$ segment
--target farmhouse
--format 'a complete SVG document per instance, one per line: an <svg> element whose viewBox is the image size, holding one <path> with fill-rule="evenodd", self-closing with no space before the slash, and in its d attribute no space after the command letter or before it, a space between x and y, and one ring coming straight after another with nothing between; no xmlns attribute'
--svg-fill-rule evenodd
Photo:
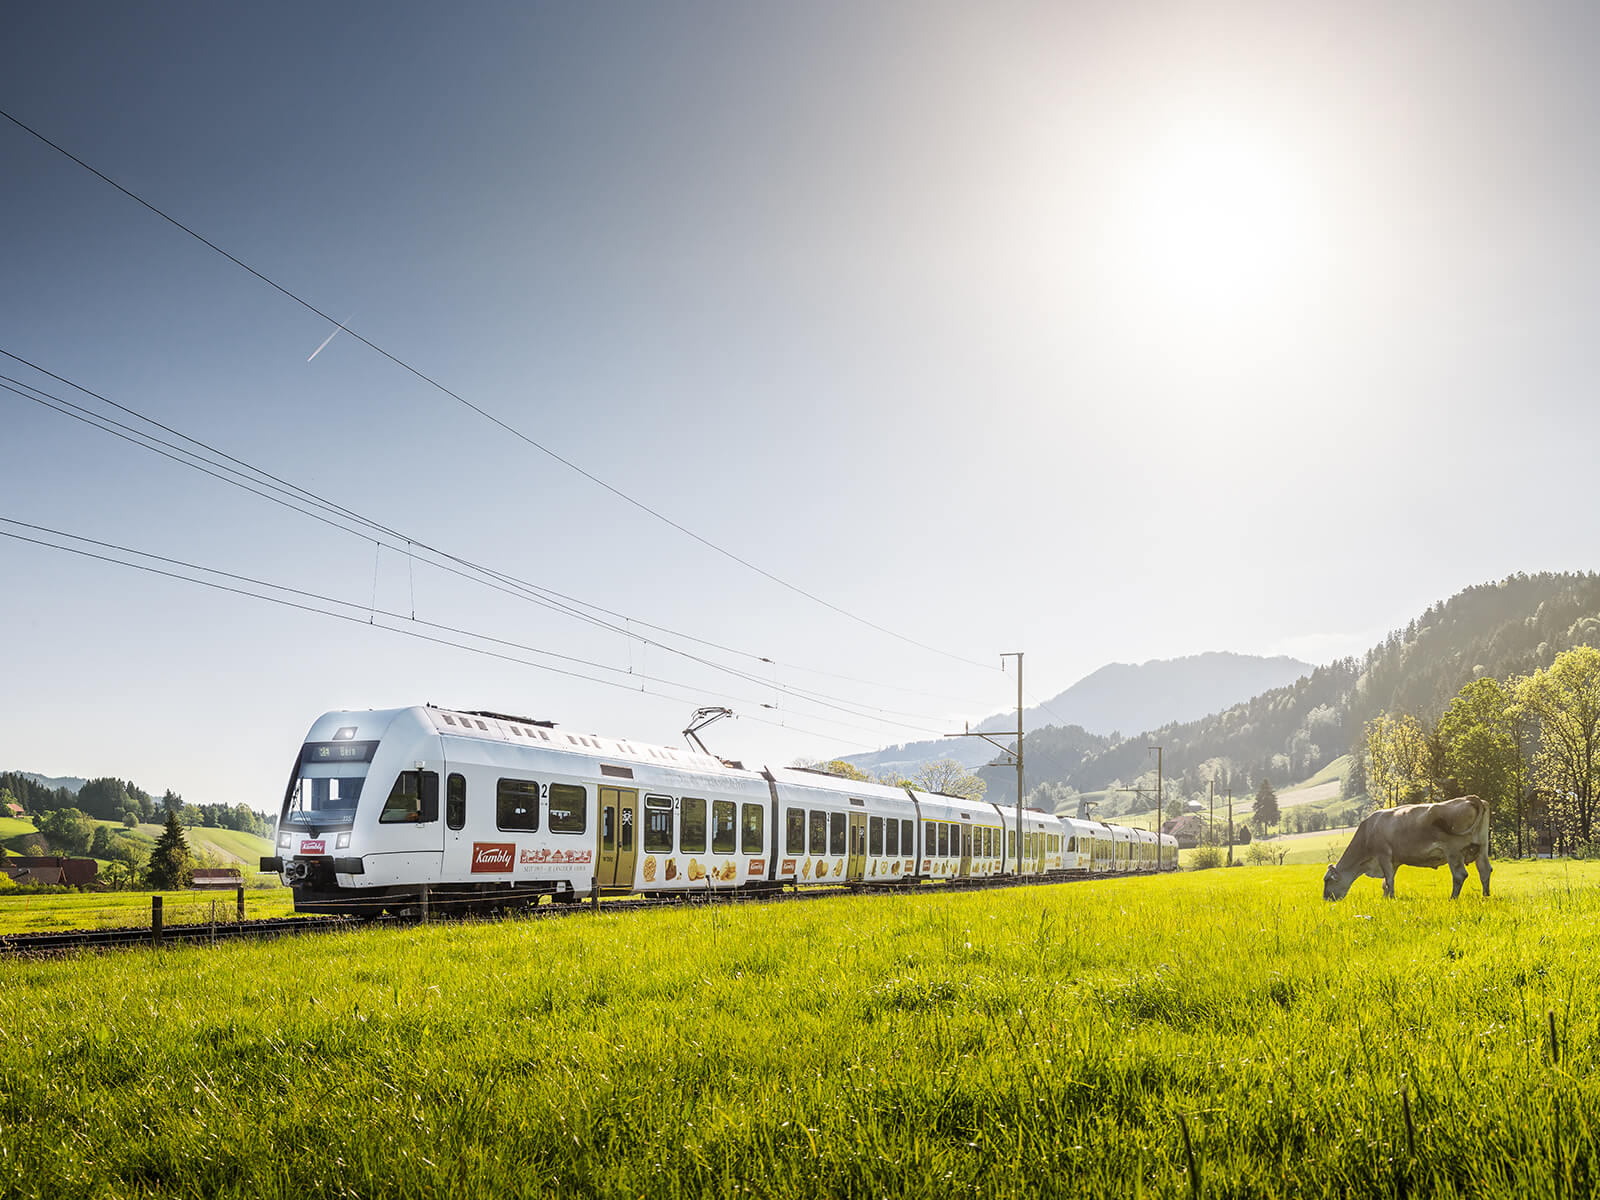
<svg viewBox="0 0 1600 1200"><path fill-rule="evenodd" d="M15 856L4 859L0 866L13 881L22 884L52 884L84 887L93 885L97 880L98 865L93 859L52 856Z"/></svg>
<svg viewBox="0 0 1600 1200"><path fill-rule="evenodd" d="M1174 836L1180 849L1189 849L1200 845L1205 829L1205 821L1196 813L1188 813L1166 822L1162 826L1162 832Z"/></svg>

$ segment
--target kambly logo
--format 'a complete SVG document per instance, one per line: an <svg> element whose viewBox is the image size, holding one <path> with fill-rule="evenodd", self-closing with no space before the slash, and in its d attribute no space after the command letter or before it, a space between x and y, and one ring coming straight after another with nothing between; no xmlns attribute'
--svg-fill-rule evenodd
<svg viewBox="0 0 1600 1200"><path fill-rule="evenodd" d="M488 843L474 842L473 849L471 873L486 873L511 872L516 854L516 845L512 843Z"/></svg>
<svg viewBox="0 0 1600 1200"><path fill-rule="evenodd" d="M307 839L302 841L300 851L303 854L313 854L318 855L326 853L326 846L325 839Z"/></svg>

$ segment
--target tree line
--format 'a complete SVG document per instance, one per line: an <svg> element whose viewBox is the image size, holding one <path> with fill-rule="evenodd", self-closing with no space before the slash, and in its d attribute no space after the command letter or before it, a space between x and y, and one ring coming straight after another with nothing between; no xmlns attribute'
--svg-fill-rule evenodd
<svg viewBox="0 0 1600 1200"><path fill-rule="evenodd" d="M127 829L142 823L162 822L168 812L175 812L184 828L209 827L237 830L269 838L273 835L273 820L243 804L191 804L169 789L158 799L132 782L109 777L87 780L76 793L64 787L51 789L18 772L0 773L0 805L15 802L35 821L46 814L71 810L93 820L121 822Z"/></svg>

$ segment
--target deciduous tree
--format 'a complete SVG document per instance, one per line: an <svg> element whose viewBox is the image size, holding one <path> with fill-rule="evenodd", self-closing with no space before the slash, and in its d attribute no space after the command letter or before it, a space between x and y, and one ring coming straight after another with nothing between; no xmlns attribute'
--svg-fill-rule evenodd
<svg viewBox="0 0 1600 1200"><path fill-rule="evenodd" d="M987 789L985 781L970 772L954 759L945 758L926 764L912 777L915 785L926 791L956 796L974 801L981 800Z"/></svg>
<svg viewBox="0 0 1600 1200"><path fill-rule="evenodd" d="M1438 738L1444 749L1446 772L1457 794L1476 794L1491 805L1491 833L1498 849L1517 843L1517 804L1522 776L1522 763L1515 736L1511 693L1495 679L1482 676L1463 687L1438 722Z"/></svg>
<svg viewBox="0 0 1600 1200"><path fill-rule="evenodd" d="M1541 785L1569 800L1569 817L1573 830L1584 844L1590 841L1594 832L1594 808L1600 789L1600 650L1583 645L1559 655L1547 669L1539 670L1519 683L1515 695L1520 706L1538 721L1540 746L1535 761L1535 775Z"/></svg>

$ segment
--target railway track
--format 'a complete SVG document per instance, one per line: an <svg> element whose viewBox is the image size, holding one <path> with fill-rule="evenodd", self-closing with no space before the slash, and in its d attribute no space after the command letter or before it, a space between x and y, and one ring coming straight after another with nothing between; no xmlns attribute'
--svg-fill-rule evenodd
<svg viewBox="0 0 1600 1200"><path fill-rule="evenodd" d="M267 938L343 931L380 926L413 925L421 922L417 916L389 914L368 918L305 915L245 921L165 925L159 932L149 926L51 931L0 935L0 957L43 957L87 951L175 945L206 946L247 938ZM626 897L602 900L597 911L616 913L699 906L820 900L849 895L893 894L886 890L841 886L752 893L711 893L668 899ZM548 903L505 909L495 914L455 910L449 894L435 894L431 902L430 921L438 923L488 919L539 919L593 914L597 909L590 902ZM1125 877L1127 873L1061 873L1051 875L923 882L919 892L963 892L1040 886Z"/></svg>

